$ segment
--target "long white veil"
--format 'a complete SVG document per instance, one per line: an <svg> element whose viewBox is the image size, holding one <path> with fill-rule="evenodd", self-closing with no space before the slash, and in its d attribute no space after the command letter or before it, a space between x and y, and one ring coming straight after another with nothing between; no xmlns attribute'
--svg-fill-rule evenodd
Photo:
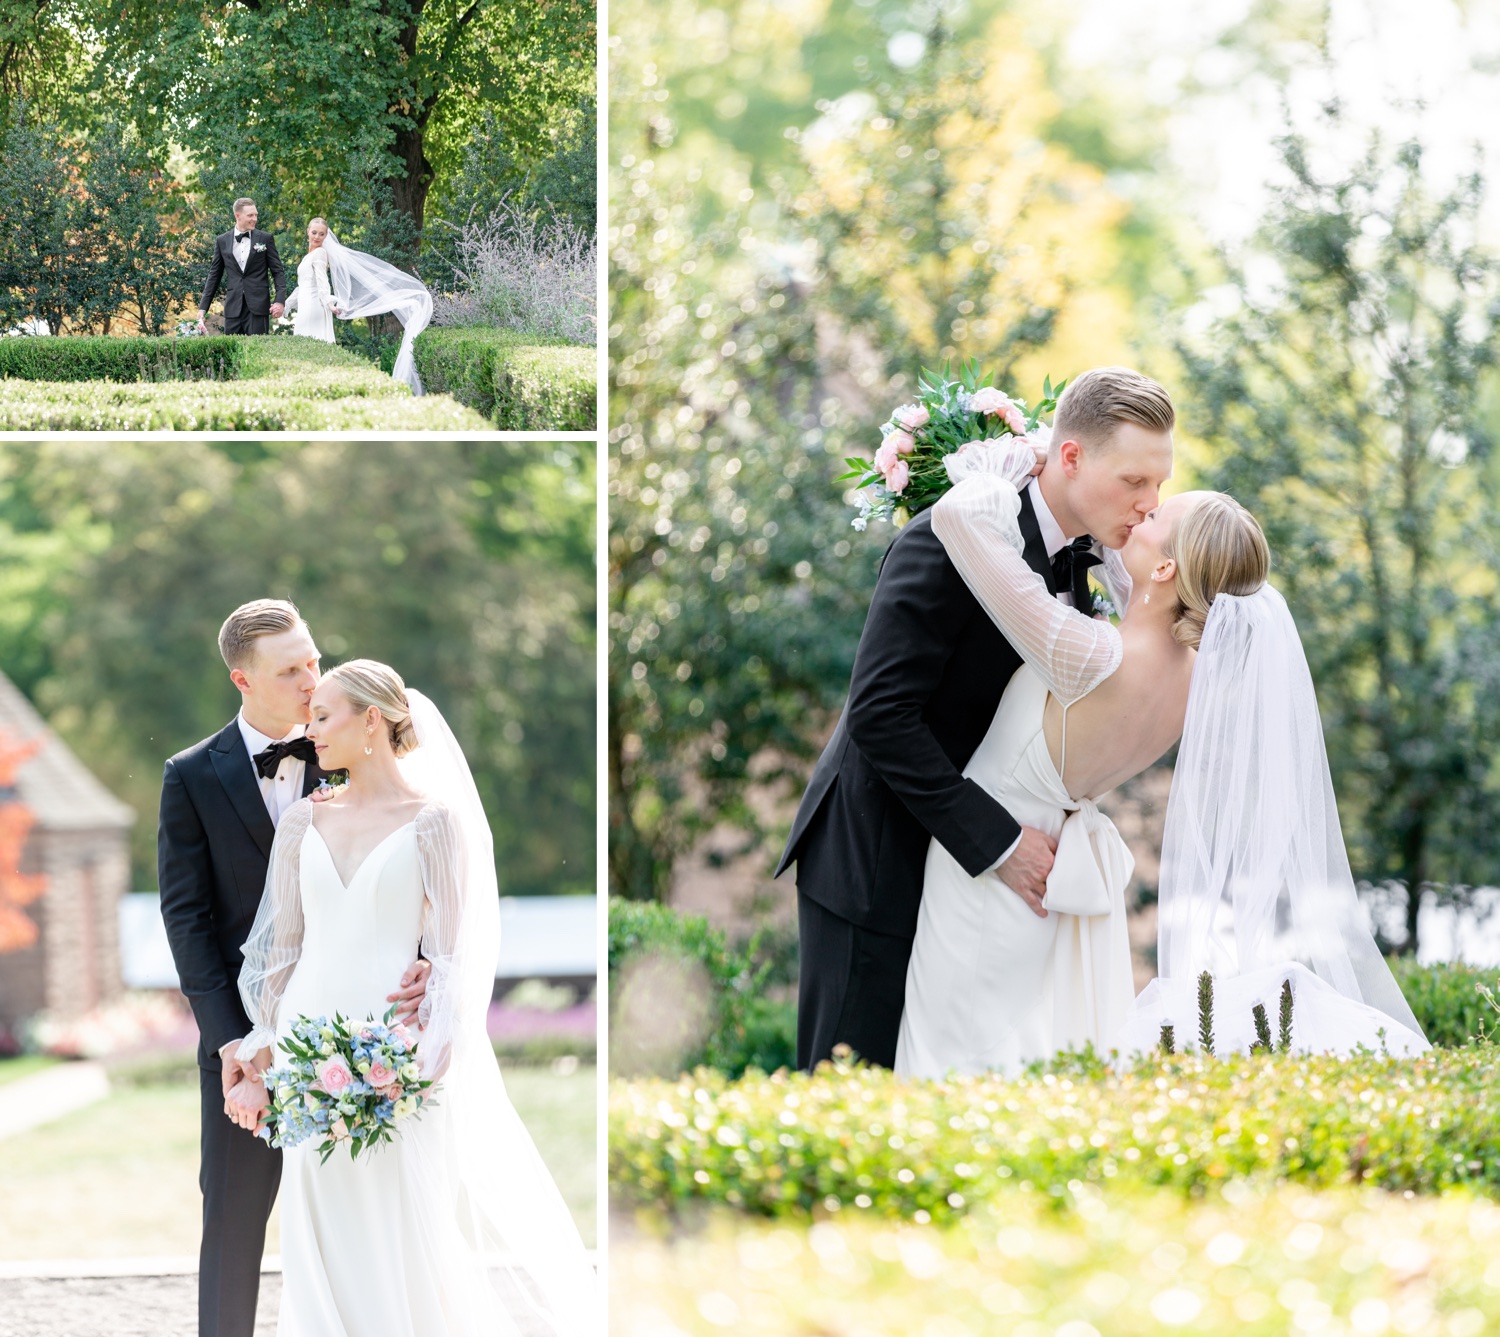
<svg viewBox="0 0 1500 1337"><path fill-rule="evenodd" d="M415 396L425 393L414 362L413 341L430 323L433 312L432 297L425 284L418 278L377 257L345 247L329 229L323 246L329 262L330 282L337 304L339 317L346 320L385 314L395 315L405 330L392 375L410 386Z"/></svg>
<svg viewBox="0 0 1500 1337"><path fill-rule="evenodd" d="M427 996L446 995L453 1005L434 1009L421 1042L428 1050L452 1049L430 1114L451 1128L451 1138L408 1138L414 1182L404 1208L424 1217L420 1236L445 1255L448 1276L456 1255L469 1260L468 1287L444 1296L446 1330L457 1333L545 1333L580 1337L600 1330L595 1275L569 1211L507 1095L486 1028L500 945L499 899L491 832L468 764L453 733L432 700L408 688L407 697L419 745L399 762L412 787L449 808L461 835L457 856L464 895L453 957L435 962ZM513 1316L523 1309L531 1320L518 1324Z"/></svg>
<svg viewBox="0 0 1500 1337"><path fill-rule="evenodd" d="M1251 595L1215 597L1194 666L1185 725L1168 801L1159 886L1158 977L1138 997L1120 1036L1120 1052L1148 1051L1157 1045L1162 1022L1173 1024L1179 1048L1194 1044L1198 1029L1198 977L1205 969L1214 975L1215 1052L1246 1051L1256 1038L1253 1007L1263 1003L1274 1039L1282 984L1290 979L1293 996L1292 1043L1297 1050L1346 1052L1358 1045L1409 1055L1429 1046L1378 948L1360 909L1341 831L1312 678L1293 618L1282 595L1268 584Z"/></svg>

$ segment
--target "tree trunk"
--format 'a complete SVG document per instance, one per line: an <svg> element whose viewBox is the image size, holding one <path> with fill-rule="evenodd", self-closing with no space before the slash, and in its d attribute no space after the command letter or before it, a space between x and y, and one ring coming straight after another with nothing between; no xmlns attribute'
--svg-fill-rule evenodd
<svg viewBox="0 0 1500 1337"><path fill-rule="evenodd" d="M433 178L432 168L423 151L424 131L419 127L397 131L393 150L404 166L404 172L392 180L393 200L396 207L410 216L419 232L424 224L425 204Z"/></svg>

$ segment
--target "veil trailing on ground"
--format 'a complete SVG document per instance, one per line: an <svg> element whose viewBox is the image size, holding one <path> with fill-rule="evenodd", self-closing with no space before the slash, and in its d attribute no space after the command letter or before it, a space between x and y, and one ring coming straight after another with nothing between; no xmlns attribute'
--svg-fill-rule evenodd
<svg viewBox="0 0 1500 1337"><path fill-rule="evenodd" d="M1368 929L1356 892L1341 831L1311 674L1290 612L1281 594L1266 584L1249 596L1218 595L1213 601L1194 668L1184 729L1168 801L1159 888L1158 977L1137 998L1119 1043L1122 1054L1154 1048L1163 1022L1172 1023L1179 1046L1193 1043L1198 1030L1198 977L1205 969L1214 976L1213 1030L1218 1053L1248 1050L1256 1035L1252 1008L1263 1003L1274 1034L1283 983L1290 980L1293 997L1292 1045L1299 1050L1346 1052L1359 1044L1401 1055L1426 1050L1427 1042Z"/></svg>
<svg viewBox="0 0 1500 1337"><path fill-rule="evenodd" d="M421 1235L452 1264L454 1256L470 1259L467 1288L444 1297L447 1330L456 1333L546 1333L564 1337L583 1337L599 1330L594 1273L568 1209L508 1098L486 1028L500 946L498 889L491 832L469 766L454 735L436 706L420 692L407 690L418 746L398 763L409 784L448 809L447 833L433 857L455 871L460 891L457 930L442 936L453 945L451 955L435 957L423 1011L422 1050L448 1058L431 1113L451 1128L450 1138L410 1139L413 1182L403 1208L423 1215ZM514 1320L524 1310L529 1321Z"/></svg>
<svg viewBox="0 0 1500 1337"><path fill-rule="evenodd" d="M425 393L416 369L412 347L414 340L429 324L433 313L432 297L425 284L418 278L377 257L343 246L330 229L323 244L329 263L330 279L339 317L346 320L388 314L396 316L405 330L392 375L407 384L417 396Z"/></svg>

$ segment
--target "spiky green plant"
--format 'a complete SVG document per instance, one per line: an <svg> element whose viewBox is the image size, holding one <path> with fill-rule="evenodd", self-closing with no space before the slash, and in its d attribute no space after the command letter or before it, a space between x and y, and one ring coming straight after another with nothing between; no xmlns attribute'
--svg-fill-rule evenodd
<svg viewBox="0 0 1500 1337"><path fill-rule="evenodd" d="M1251 1053L1262 1052L1268 1054L1272 1053L1272 1041L1267 1012L1264 1003L1256 1003L1253 1008L1254 1023L1257 1039L1251 1049Z"/></svg>
<svg viewBox="0 0 1500 1337"><path fill-rule="evenodd" d="M1205 1054L1212 1056L1214 1052L1213 1019L1213 978L1210 972L1206 970L1200 974L1198 984L1199 1008L1199 1039L1201 1048Z"/></svg>
<svg viewBox="0 0 1500 1337"><path fill-rule="evenodd" d="M1279 1048L1282 1053L1290 1052L1292 1040L1292 1024L1293 994L1289 978L1283 982L1280 998L1279 1019Z"/></svg>
<svg viewBox="0 0 1500 1337"><path fill-rule="evenodd" d="M1160 1048L1165 1055L1175 1055L1175 1033L1174 1026L1170 1023L1163 1023L1160 1030Z"/></svg>

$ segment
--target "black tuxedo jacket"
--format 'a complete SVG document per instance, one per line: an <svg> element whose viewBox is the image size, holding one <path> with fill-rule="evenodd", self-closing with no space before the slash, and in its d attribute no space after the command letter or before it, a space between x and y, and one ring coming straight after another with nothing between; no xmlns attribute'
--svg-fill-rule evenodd
<svg viewBox="0 0 1500 1337"><path fill-rule="evenodd" d="M262 898L275 830L258 785L258 779L236 718L217 734L170 758L165 764L158 836L158 863L162 914L182 989L192 1006L201 1036L198 1064L214 1069L220 1068L219 1048L251 1030L237 988L243 948ZM310 762L305 765L304 797L322 780L324 773Z"/></svg>
<svg viewBox="0 0 1500 1337"><path fill-rule="evenodd" d="M989 869L1020 835L1020 825L1003 806L961 772L991 725L1002 694L1023 660L962 580L933 530L930 511L923 511L902 528L885 555L856 655L845 709L804 794L776 874L780 875L813 841L829 843L813 861L818 875L806 877L799 863L798 892L862 928L910 938L915 932L928 844L935 837L972 876ZM1052 571L1028 490L1021 492L1020 522L1026 560L1056 593ZM1077 607L1088 608L1087 574L1080 567L1073 590Z"/></svg>
<svg viewBox="0 0 1500 1337"><path fill-rule="evenodd" d="M271 304L270 285L274 279L276 302L285 303L286 287L284 267L271 234L252 229L245 270L241 271L233 256L234 230L216 237L210 269L199 305L202 312L207 312L222 283L224 291L224 314L226 318L236 317L247 311L257 315L268 315ZM264 250L256 251L258 245L265 246Z"/></svg>

